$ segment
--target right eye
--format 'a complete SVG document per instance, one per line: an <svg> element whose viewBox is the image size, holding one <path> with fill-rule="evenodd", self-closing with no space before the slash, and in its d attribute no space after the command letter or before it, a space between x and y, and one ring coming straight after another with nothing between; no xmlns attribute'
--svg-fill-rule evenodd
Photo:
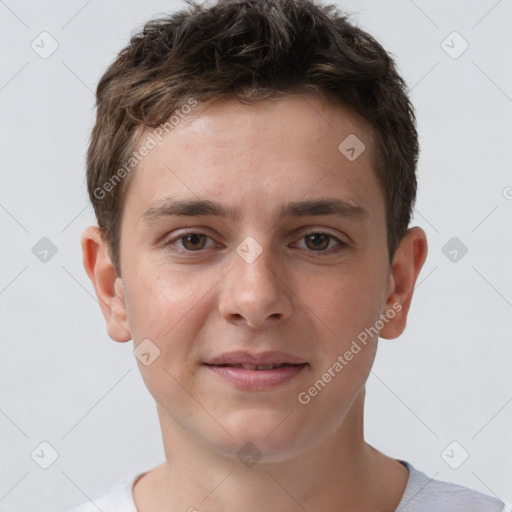
<svg viewBox="0 0 512 512"><path fill-rule="evenodd" d="M205 234L194 232L186 232L185 234L181 234L171 239L164 244L172 250L179 252L198 252L205 248L206 240L211 238ZM176 243L181 244L181 246L176 247Z"/></svg>

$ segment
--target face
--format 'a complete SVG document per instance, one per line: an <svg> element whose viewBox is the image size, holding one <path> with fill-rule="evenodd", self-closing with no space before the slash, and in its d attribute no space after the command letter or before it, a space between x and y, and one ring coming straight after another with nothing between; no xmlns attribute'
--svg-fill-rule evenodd
<svg viewBox="0 0 512 512"><path fill-rule="evenodd" d="M390 268L387 249L384 197L372 169L370 130L353 114L316 96L295 96L243 106L234 99L215 103L183 120L144 158L133 175L124 206L120 248L122 277L115 283L126 308L126 326L137 348L141 344L148 364L138 362L143 379L157 403L163 432L179 431L219 451L233 455L250 441L270 460L285 459L332 436L346 426L353 404L362 398L365 383L375 356L377 337L364 330L381 326L383 315L392 308ZM337 147L349 136L355 135L366 147L355 160L360 147L343 152Z"/></svg>

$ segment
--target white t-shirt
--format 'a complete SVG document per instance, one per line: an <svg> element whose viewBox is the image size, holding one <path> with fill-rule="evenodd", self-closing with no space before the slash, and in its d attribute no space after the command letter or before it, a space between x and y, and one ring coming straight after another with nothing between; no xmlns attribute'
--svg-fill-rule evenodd
<svg viewBox="0 0 512 512"><path fill-rule="evenodd" d="M425 474L417 470L407 462L399 461L409 469L409 479L403 496L398 507L395 512L510 512L500 500L491 497L458 485L428 478ZM116 512L137 512L133 498L132 488L135 481L141 474L129 478L122 484L116 486L103 496L73 509L71 512Z"/></svg>

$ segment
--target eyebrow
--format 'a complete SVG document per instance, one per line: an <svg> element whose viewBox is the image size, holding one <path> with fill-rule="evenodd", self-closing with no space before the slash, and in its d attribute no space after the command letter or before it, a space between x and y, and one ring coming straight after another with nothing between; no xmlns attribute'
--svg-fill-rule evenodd
<svg viewBox="0 0 512 512"><path fill-rule="evenodd" d="M165 199L147 209L141 216L142 223L149 225L161 218L176 216L214 216L236 220L240 220L240 212L235 208L230 207L208 200L187 200ZM369 218L369 214L366 209L358 205L354 205L338 198L329 198L301 201L295 201L279 207L275 214L276 221L286 217L296 217L330 215L349 218L356 220L365 220Z"/></svg>

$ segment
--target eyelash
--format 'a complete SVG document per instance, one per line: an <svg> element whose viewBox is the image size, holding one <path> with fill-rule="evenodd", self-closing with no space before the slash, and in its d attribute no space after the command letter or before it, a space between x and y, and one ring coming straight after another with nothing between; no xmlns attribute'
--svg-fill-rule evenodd
<svg viewBox="0 0 512 512"><path fill-rule="evenodd" d="M310 253L329 254L334 254L349 246L349 245L333 235L329 233L320 231L310 231L302 235L300 239L301 240L308 236L318 234L328 236L332 240L336 241L338 245L329 249L319 250L303 249ZM188 231L188 232L179 234L165 243L164 245L174 252L190 255L196 253L201 254L206 250L205 248L194 251L189 250L176 247L174 243L189 235L196 235L205 236L211 240L209 236L204 233L193 231Z"/></svg>

